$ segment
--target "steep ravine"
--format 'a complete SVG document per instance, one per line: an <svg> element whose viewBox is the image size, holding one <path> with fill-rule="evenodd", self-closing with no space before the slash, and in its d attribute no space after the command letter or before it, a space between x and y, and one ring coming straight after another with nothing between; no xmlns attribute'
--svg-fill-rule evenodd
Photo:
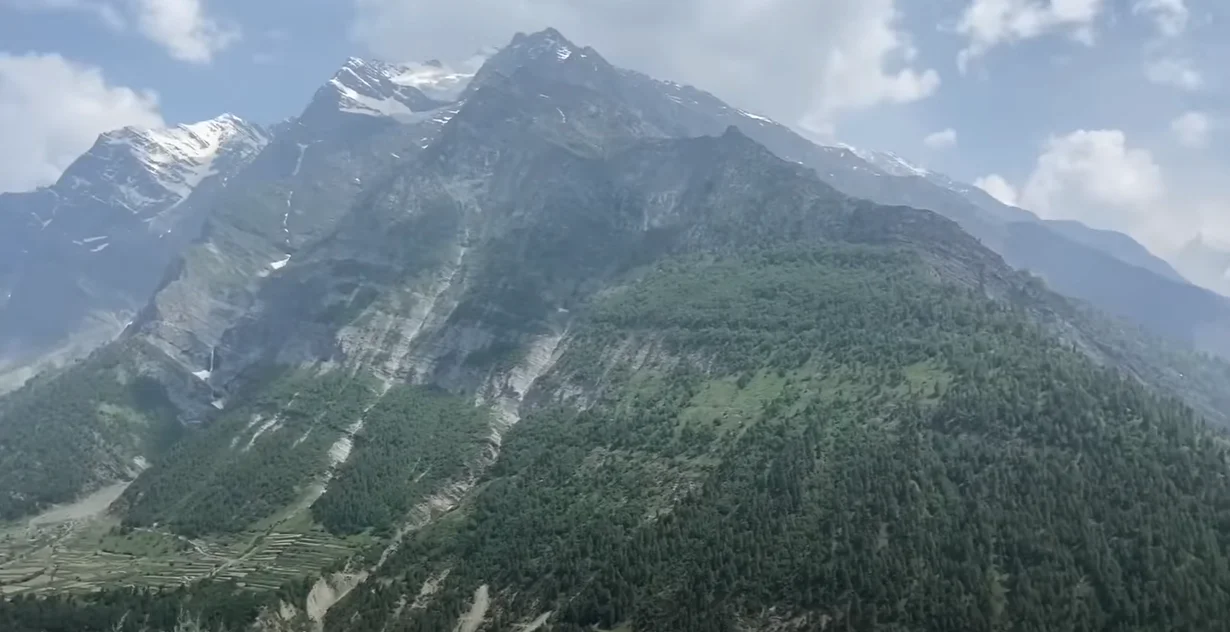
<svg viewBox="0 0 1230 632"><path fill-rule="evenodd" d="M495 373L475 397L475 406L492 408L489 442L481 453L467 468L466 474L461 478L447 482L438 491L416 505L404 519L373 565L332 574L317 581L307 597L305 612L318 629L323 629L323 621L330 608L363 583L396 553L407 535L424 527L437 517L453 510L475 486L482 475L497 459L504 434L520 421L520 406L536 381L550 370L559 359L567 330L540 336L529 343L523 360L508 370ZM486 586L475 597L475 606L464 629L477 630L485 613ZM339 444L354 435L348 431ZM362 428L361 422L354 429L357 434Z"/></svg>

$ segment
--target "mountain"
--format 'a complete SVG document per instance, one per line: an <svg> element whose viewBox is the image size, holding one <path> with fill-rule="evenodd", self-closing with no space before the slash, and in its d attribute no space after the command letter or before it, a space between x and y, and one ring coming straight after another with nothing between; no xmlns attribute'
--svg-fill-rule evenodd
<svg viewBox="0 0 1230 632"><path fill-rule="evenodd" d="M1004 205L978 189L915 166L891 154L840 147L809 146L784 126L762 122L743 124L748 134L782 156L813 168L822 179L845 193L885 204L931 209L953 220L1015 267L1039 275L1054 289L1165 338L1230 358L1230 303L1223 297L1187 282L1168 265L1123 234L1093 229L1078 223L1042 220L1025 210Z"/></svg>
<svg viewBox="0 0 1230 632"><path fill-rule="evenodd" d="M1203 235L1199 235L1184 246L1176 255L1176 261L1182 272L1194 283L1224 295L1230 295L1230 247L1207 238Z"/></svg>
<svg viewBox="0 0 1230 632"><path fill-rule="evenodd" d="M1004 205L977 188L909 163L896 155L844 146L823 146L812 143L770 119L730 107L709 93L621 70L623 81L614 83L646 113L672 133L681 135L716 134L727 125L734 125L784 159L812 168L821 179L844 193L888 205L901 205L932 210L952 219L1015 267L1038 274L1058 291L1168 339L1230 358L1230 304L1222 297L1189 284L1168 265L1125 235L1093 229L1077 223L1042 220L1026 210ZM1159 312L1157 305L1173 308Z"/></svg>
<svg viewBox="0 0 1230 632"><path fill-rule="evenodd" d="M779 129L754 115L715 105L704 93L615 68L596 51L549 30L513 38L446 103L394 80L405 74L390 65L352 59L229 185L203 229L123 336L70 369L41 377L0 402L0 512L24 517L108 484L107 516L41 528L45 513L0 547L5 590L60 595L0 602L6 629L172 626L185 613L227 630L537 630L1030 629L1215 629L1230 606L1227 445L1209 421L1225 423L1230 366L1160 341L1055 293L939 213L852 197L744 129ZM778 135L836 173L880 173L851 152ZM119 586L179 588L146 592Z"/></svg>
<svg viewBox="0 0 1230 632"><path fill-rule="evenodd" d="M456 103L443 103L432 98L455 94L471 75L439 64L397 65L351 59L318 91L300 116L288 123L249 167L236 177L230 191L219 200L200 241L188 250L165 280L158 293L136 320L133 327L180 364L207 380L218 356L226 357L222 335L258 302L258 287L288 264L300 249L329 235L352 206L367 194L371 184L383 181L431 143L457 111Z"/></svg>
<svg viewBox="0 0 1230 632"><path fill-rule="evenodd" d="M31 192L0 195L0 289L0 373L17 370L8 381L21 382L21 369L52 357L53 364L70 360L115 337L156 288L163 270L199 232L213 200L227 185L227 180L248 165L269 141L267 131L229 114L208 121L165 129L126 128L102 135L89 151L73 162L54 185Z"/></svg>
<svg viewBox="0 0 1230 632"><path fill-rule="evenodd" d="M1124 263L1147 270L1167 280L1182 283L1187 282L1171 265L1125 234L1109 230L1092 228L1078 221L1070 220L1044 220L1031 212L999 201L978 187L955 181L945 175L911 165L898 157L893 156L894 162L904 165L931 183L959 194L1000 221L1008 224L1019 222L1040 224L1070 241L1102 252ZM886 161L880 160L872 163L887 171ZM913 174L899 170L895 175L908 177ZM860 152L866 158L869 153L873 155L879 152Z"/></svg>

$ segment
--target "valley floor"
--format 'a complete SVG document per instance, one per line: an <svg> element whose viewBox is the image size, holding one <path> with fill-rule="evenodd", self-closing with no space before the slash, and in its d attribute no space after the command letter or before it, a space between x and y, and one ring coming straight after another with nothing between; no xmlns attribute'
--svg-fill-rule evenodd
<svg viewBox="0 0 1230 632"><path fill-rule="evenodd" d="M69 506L56 508L26 522L0 525L0 594L7 595L91 591L122 586L157 587L182 585L209 578L233 581L240 587L271 591L287 581L316 573L338 560L350 556L367 542L363 537L340 539L313 525L305 513L293 512L234 535L191 539L158 529L121 529L118 520L104 514L105 509L127 486L122 484L105 489Z"/></svg>

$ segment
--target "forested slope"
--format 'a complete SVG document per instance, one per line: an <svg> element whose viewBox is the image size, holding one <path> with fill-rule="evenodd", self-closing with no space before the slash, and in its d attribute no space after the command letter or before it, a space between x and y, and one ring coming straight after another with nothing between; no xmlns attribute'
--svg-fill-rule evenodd
<svg viewBox="0 0 1230 632"><path fill-rule="evenodd" d="M185 430L184 423L199 420L191 417L194 407L178 407L166 390L167 380L173 381L157 352L135 341L102 348L80 364L44 375L0 401L0 521L33 514L53 504L74 501L82 491L91 491L109 482L130 479L177 440Z"/></svg>
<svg viewBox="0 0 1230 632"><path fill-rule="evenodd" d="M327 630L450 630L483 585L492 600L482 629L505 630L544 615L555 629L707 630L764 629L944 630L1141 630L1216 629L1229 604L1230 487L1225 478L1227 446L1175 401L1162 399L1056 343L1012 308L928 279L916 256L888 249L803 247L670 261L598 301L559 366L531 395L539 404L511 434L487 484L464 511L421 532L362 591L330 612ZM430 581L440 583L425 608L406 610L403 601ZM579 409L569 395L582 392L592 399Z"/></svg>

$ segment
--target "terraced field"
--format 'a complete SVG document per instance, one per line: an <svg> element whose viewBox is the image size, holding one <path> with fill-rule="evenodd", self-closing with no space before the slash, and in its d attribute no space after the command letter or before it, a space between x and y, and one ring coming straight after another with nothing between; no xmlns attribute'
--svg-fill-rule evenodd
<svg viewBox="0 0 1230 632"><path fill-rule="evenodd" d="M108 586L172 586L209 578L232 580L241 586L259 590L273 590L286 581L315 572L357 551L366 541L361 538L340 539L311 524L304 512L298 512L232 537L192 540L155 529L119 530L118 521L104 514L105 505L89 513L61 508L23 524L0 525L0 594L8 595L40 592L89 591Z"/></svg>

